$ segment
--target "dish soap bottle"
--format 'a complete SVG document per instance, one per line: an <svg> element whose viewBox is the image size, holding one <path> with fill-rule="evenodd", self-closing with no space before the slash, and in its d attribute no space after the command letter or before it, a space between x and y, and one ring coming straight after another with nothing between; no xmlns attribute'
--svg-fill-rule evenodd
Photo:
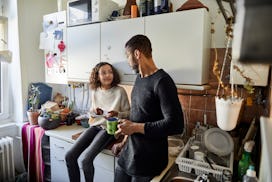
<svg viewBox="0 0 272 182"><path fill-rule="evenodd" d="M239 162L238 165L238 177L241 182L242 180L244 175L245 175L248 168L250 164L252 164L251 158L251 154L253 147L255 143L254 141L249 141L245 143L244 147L244 151L242 155L242 157Z"/></svg>
<svg viewBox="0 0 272 182"><path fill-rule="evenodd" d="M250 165L249 168L248 168L246 173L243 178L243 182L258 182L258 180L256 176L256 172L253 165Z"/></svg>

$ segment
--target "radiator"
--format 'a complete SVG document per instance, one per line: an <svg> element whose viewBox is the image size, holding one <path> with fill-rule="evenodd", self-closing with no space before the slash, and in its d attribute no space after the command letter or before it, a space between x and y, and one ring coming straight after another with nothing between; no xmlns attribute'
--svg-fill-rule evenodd
<svg viewBox="0 0 272 182"><path fill-rule="evenodd" d="M0 182L11 182L15 181L15 175L14 158L14 151L13 142L13 138L9 137L4 137L0 139Z"/></svg>

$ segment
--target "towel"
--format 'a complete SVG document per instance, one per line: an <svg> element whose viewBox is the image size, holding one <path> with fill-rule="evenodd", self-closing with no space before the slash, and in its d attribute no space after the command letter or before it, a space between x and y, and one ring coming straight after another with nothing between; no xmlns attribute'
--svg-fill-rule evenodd
<svg viewBox="0 0 272 182"><path fill-rule="evenodd" d="M44 163L42 157L42 145L41 147L42 138L44 134L45 130L40 127L37 125L31 125L27 123L23 125L22 130L22 135L23 151L24 163L28 173L28 181L31 182L42 182L45 180L43 179L44 173Z"/></svg>

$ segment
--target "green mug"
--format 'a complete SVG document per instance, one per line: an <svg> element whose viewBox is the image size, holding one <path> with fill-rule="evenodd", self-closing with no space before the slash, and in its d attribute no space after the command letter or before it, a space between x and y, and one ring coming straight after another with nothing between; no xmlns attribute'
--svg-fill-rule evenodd
<svg viewBox="0 0 272 182"><path fill-rule="evenodd" d="M117 130L118 120L117 118L111 117L112 118L108 118L107 121L107 133L111 135L114 135Z"/></svg>

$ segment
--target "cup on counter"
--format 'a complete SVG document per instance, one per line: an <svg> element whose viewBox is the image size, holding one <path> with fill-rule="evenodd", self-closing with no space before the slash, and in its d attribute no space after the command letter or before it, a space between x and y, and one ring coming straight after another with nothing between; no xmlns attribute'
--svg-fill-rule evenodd
<svg viewBox="0 0 272 182"><path fill-rule="evenodd" d="M189 157L190 159L194 159L194 153L197 151L199 151L199 146L197 145L191 145L189 148Z"/></svg>
<svg viewBox="0 0 272 182"><path fill-rule="evenodd" d="M117 130L118 120L117 118L113 117L109 118L108 117L106 124L107 122L107 133L111 135L114 135Z"/></svg>

